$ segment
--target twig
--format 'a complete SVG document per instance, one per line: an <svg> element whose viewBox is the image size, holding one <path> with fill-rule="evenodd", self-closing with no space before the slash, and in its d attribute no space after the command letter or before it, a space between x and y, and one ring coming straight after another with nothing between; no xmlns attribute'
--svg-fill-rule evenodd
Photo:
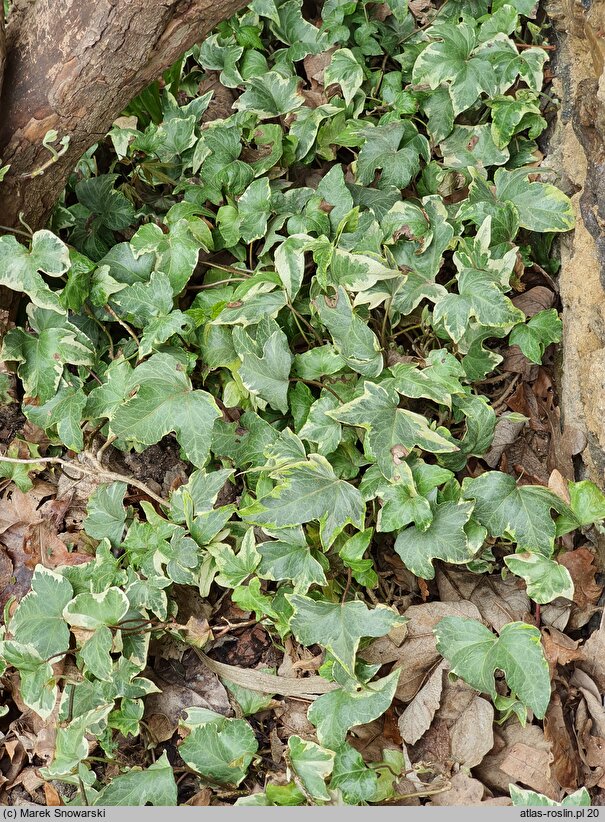
<svg viewBox="0 0 605 822"><path fill-rule="evenodd" d="M133 340L136 343L137 347L140 347L140 343L138 338L134 332L127 323L125 323L107 303L103 307L124 329Z"/></svg>
<svg viewBox="0 0 605 822"><path fill-rule="evenodd" d="M29 240L31 240L31 234L29 234L25 231L18 229L2 225L0 225L0 231L12 232L13 233L18 234L25 237Z"/></svg>
<svg viewBox="0 0 605 822"><path fill-rule="evenodd" d="M76 462L70 462L57 457L51 457L32 459L22 459L12 458L0 455L0 462L5 462L13 464L37 464L41 463L54 464L69 468L93 476L97 476L112 481L122 482L137 488L142 491L159 504L165 507L172 507L169 502L156 494L146 485L138 480L106 470L98 462L95 468L87 468Z"/></svg>
<svg viewBox="0 0 605 822"><path fill-rule="evenodd" d="M326 680L319 676L313 676L305 678L284 677L266 673L255 669L248 669L230 665L213 660L200 650L194 647L194 651L199 658L213 673L245 688L263 693L273 693L285 696L297 696L312 701L318 696L338 688L337 684Z"/></svg>
<svg viewBox="0 0 605 822"><path fill-rule="evenodd" d="M246 281L249 277L234 277L230 278L216 281L210 283L206 283L198 285L192 285L187 287L187 290L201 290L211 288L214 286L229 284L235 282L239 282Z"/></svg>

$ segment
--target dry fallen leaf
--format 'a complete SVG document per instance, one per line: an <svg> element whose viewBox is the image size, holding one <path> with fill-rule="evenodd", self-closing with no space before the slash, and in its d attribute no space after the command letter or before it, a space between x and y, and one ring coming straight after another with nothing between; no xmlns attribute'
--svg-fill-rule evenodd
<svg viewBox="0 0 605 822"><path fill-rule="evenodd" d="M537 792L542 793L557 802L561 799L562 791L551 775L551 769L552 755L549 749L537 748L522 742L518 742L509 748L500 765L502 771L509 776L513 782L524 785Z"/></svg>
<svg viewBox="0 0 605 822"><path fill-rule="evenodd" d="M481 804L485 791L483 784L478 780L471 777L461 770L450 778L450 789L434 796L429 804L433 806L471 806Z"/></svg>
<svg viewBox="0 0 605 822"><path fill-rule="evenodd" d="M405 709L399 720L398 726L403 741L409 744L415 744L429 728L439 706L443 689L443 677L447 664L444 660L435 670L424 685Z"/></svg>
<svg viewBox="0 0 605 822"><path fill-rule="evenodd" d="M602 585L596 584L595 575L600 571L595 565L596 557L587 546L582 546L572 551L565 552L558 559L559 563L568 569L574 584L574 591L573 602L581 609L593 606L597 603L603 589Z"/></svg>
<svg viewBox="0 0 605 822"><path fill-rule="evenodd" d="M396 692L397 698L408 703L422 686L440 657L436 649L436 642L433 631L440 620L447 616L460 616L472 619L480 619L481 615L473 603L469 602L434 602L408 607L404 614L409 620L406 625L407 635L400 648L390 638L384 637L374 642L359 654L366 662L383 664L394 662L403 669Z"/></svg>
<svg viewBox="0 0 605 822"><path fill-rule="evenodd" d="M551 767L553 775L561 786L570 792L575 791L580 785L580 762L575 740L567 725L560 696L556 691L552 697L544 721L544 738L551 743L553 758Z"/></svg>
<svg viewBox="0 0 605 822"><path fill-rule="evenodd" d="M516 781L517 777L512 775L510 771L520 771L520 783L532 789L552 795L560 796L560 787L548 773L552 758L551 743L545 739L544 732L538 725L528 724L522 727L514 716L506 724L494 730L494 746L475 769L475 775L494 793L508 794L508 786L511 781ZM526 751L534 760L532 767L523 770L523 758ZM503 770L503 762L508 759L508 771ZM525 781L533 774L534 785ZM547 791L542 791L536 784L547 787ZM515 756L509 756L515 747Z"/></svg>
<svg viewBox="0 0 605 822"><path fill-rule="evenodd" d="M571 662L583 658L583 651L578 649L579 641L573 640L565 634L552 627L544 627L542 630L542 640L545 656L550 666L551 676L555 674L557 665L567 665Z"/></svg>
<svg viewBox="0 0 605 822"><path fill-rule="evenodd" d="M605 611L602 616L599 628L591 634L582 647L583 659L577 662L577 667L588 674L595 682L600 692L605 694Z"/></svg>
<svg viewBox="0 0 605 822"><path fill-rule="evenodd" d="M523 582L510 574L505 580L498 575L479 575L466 571L450 567L446 569L439 568L437 572L437 582L442 602L470 602L477 608L484 622L498 632L510 621L524 621L530 610L530 601Z"/></svg>

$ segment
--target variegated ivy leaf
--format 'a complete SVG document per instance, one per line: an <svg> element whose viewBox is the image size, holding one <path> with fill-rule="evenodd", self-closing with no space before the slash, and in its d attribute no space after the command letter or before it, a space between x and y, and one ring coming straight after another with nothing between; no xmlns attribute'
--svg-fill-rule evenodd
<svg viewBox="0 0 605 822"><path fill-rule="evenodd" d="M488 124L469 126L456 125L450 135L439 144L442 153L445 166L455 169L465 169L470 166L486 168L505 164L509 158L509 152L507 148L508 140L502 148L494 142L493 135L489 125Z"/></svg>
<svg viewBox="0 0 605 822"><path fill-rule="evenodd" d="M404 396L415 399L422 397L432 400L437 403L450 407L452 402L452 395L461 395L465 393L464 389L459 380L464 377L464 369L456 358L445 350L436 349L428 353L426 367L420 368L412 363L397 363L389 369L393 377L392 386L396 391Z"/></svg>
<svg viewBox="0 0 605 822"><path fill-rule="evenodd" d="M465 528L473 511L473 503L450 501L431 505L432 517L428 526L423 530L413 526L399 532L395 544L395 549L408 569L423 579L433 579L435 574L433 560L439 559L452 564L464 564L472 560L484 539L470 540ZM482 529L483 539L487 534L486 529Z"/></svg>
<svg viewBox="0 0 605 822"><path fill-rule="evenodd" d="M563 798L562 802L556 802L543 794L521 788L511 783L509 786L509 791L513 806L535 807L542 806L564 807L591 806L591 798L587 789L583 787Z"/></svg>
<svg viewBox="0 0 605 822"><path fill-rule="evenodd" d="M432 36L440 38L421 51L413 67L412 80L415 85L427 85L432 89L438 88L442 83L446 83L452 102L454 117L473 105L482 92L491 96L497 89L496 75L491 64L485 57L472 55L477 42L477 36L471 23L464 22L457 25L447 25L433 26L430 32Z"/></svg>
<svg viewBox="0 0 605 822"><path fill-rule="evenodd" d="M460 677L479 692L488 693L495 701L498 695L494 678L495 670L501 670L505 675L506 681L513 694L540 719L544 716L550 699L551 686L548 666L542 649L540 632L536 627L520 622L512 622L504 626L498 637L478 621L457 617L446 617L439 622L435 630L438 651L450 662L451 673Z"/></svg>
<svg viewBox="0 0 605 822"><path fill-rule="evenodd" d="M57 698L58 690L51 662L41 656L33 645L7 640L0 645L0 652L5 662L19 671L19 689L21 697L26 706L32 710L43 719L48 719L54 708Z"/></svg>
<svg viewBox="0 0 605 822"><path fill-rule="evenodd" d="M101 485L93 492L88 501L87 508L87 516L84 522L84 529L90 536L100 540L107 538L115 548L119 546L122 540L126 517L126 512L123 502L127 487L124 482L114 482L108 485Z"/></svg>
<svg viewBox="0 0 605 822"><path fill-rule="evenodd" d="M189 729L189 733L180 746L179 753L186 764L204 777L216 783L238 785L245 777L252 759L258 748L258 744L251 726L243 719L229 719L208 709L200 708L189 708L183 726Z"/></svg>
<svg viewBox="0 0 605 822"><path fill-rule="evenodd" d="M378 582L378 577L374 569L374 563L372 558L363 558L371 542L373 534L373 529L369 528L355 534L347 539L339 549L339 555L346 567L351 569L353 578L361 585L367 588L374 588Z"/></svg>
<svg viewBox="0 0 605 822"><path fill-rule="evenodd" d="M62 314L66 313L61 304L58 293L51 290L39 272L42 272L52 277L58 277L66 273L70 266L69 249L60 239L48 230L42 230L34 233L29 250L11 235L0 236L0 284L12 290L27 294L36 306Z"/></svg>
<svg viewBox="0 0 605 822"><path fill-rule="evenodd" d="M311 741L304 740L296 735L291 735L288 741L288 762L290 767L304 786L309 795L320 801L329 801L330 795L325 784L325 780L332 772L335 756L334 752L322 747Z"/></svg>
<svg viewBox="0 0 605 822"><path fill-rule="evenodd" d="M256 327L256 333L254 338L238 325L233 330L233 344L242 362L238 372L245 387L253 394L268 402L272 407L287 414L288 409L288 400L289 376L292 359L287 337L275 321L269 318L263 318Z"/></svg>
<svg viewBox="0 0 605 822"><path fill-rule="evenodd" d="M329 462L319 454L311 454L306 462L299 462L277 470L279 482L271 492L239 512L243 519L249 522L274 528L291 527L319 519L322 544L328 548L347 523L359 529L363 528L365 508L361 495L356 487L338 478Z"/></svg>
<svg viewBox="0 0 605 822"><path fill-rule="evenodd" d="M66 364L93 366L95 356L91 341L74 325L61 315L53 311L29 305L28 312L30 324L36 333L29 334L19 327L12 329L5 335L0 355L4 361L15 361L19 363L18 374L23 383L27 397L36 398L41 404L52 399L58 387Z"/></svg>
<svg viewBox="0 0 605 822"><path fill-rule="evenodd" d="M494 174L495 189L487 185L476 173L469 189L469 199L461 206L460 215L463 219L471 219L478 225L488 214L494 221L502 219L501 212L504 205L512 206L520 226L531 231L542 232L561 232L570 230L574 226L575 218L571 201L564 193L551 184L528 180L529 169L525 168L511 170L499 169Z"/></svg>
<svg viewBox="0 0 605 822"><path fill-rule="evenodd" d="M346 48L342 48L335 51L332 55L331 61L324 71L324 81L326 87L332 84L337 84L341 87L344 99L347 105L351 103L355 94L362 84L364 77L363 69L350 49Z"/></svg>
<svg viewBox="0 0 605 822"><path fill-rule="evenodd" d="M247 244L263 237L267 229L267 221L271 211L270 199L271 195L268 178L264 177L252 182L238 199L236 204L223 206L218 210L217 219L219 230L228 247L235 246L241 240Z"/></svg>
<svg viewBox="0 0 605 822"><path fill-rule="evenodd" d="M524 579L527 587L527 592L531 599L540 604L546 604L559 597L563 597L569 600L573 600L574 586L570 573L566 567L549 558L537 553L528 552L513 554L504 558L505 563L512 573Z"/></svg>
<svg viewBox="0 0 605 822"><path fill-rule="evenodd" d="M424 136L419 134L411 120L399 120L399 121L373 127L367 126L361 130L361 136L365 138L356 163L356 181L363 185L370 185L374 180L376 173L381 170L378 188L388 188L392 186L401 189L405 188L420 168L420 158L427 162L431 159L428 142Z"/></svg>
<svg viewBox="0 0 605 822"><path fill-rule="evenodd" d="M510 299L505 295L489 273L473 269L464 269L458 276L458 293L447 293L436 302L433 313L435 323L442 322L453 341L458 342L462 339L471 318L475 317L482 326L509 328L523 321L525 317L522 311L514 306Z"/></svg>
<svg viewBox="0 0 605 822"><path fill-rule="evenodd" d="M557 536L563 535L576 528L599 522L605 518L605 495L595 484L587 480L567 483L570 498L569 509L563 512L556 520L556 532Z"/></svg>
<svg viewBox="0 0 605 822"><path fill-rule="evenodd" d="M547 558L551 556L554 546L555 524L551 513L553 509L559 512L566 510L567 506L552 491L540 486L518 486L512 476L495 471L485 473L475 479L465 478L462 488L464 498L475 501L474 518L488 529L491 536L507 538L515 542L520 551L538 552Z"/></svg>
<svg viewBox="0 0 605 822"><path fill-rule="evenodd" d="M31 591L22 598L9 623L9 631L22 644L31 645L44 660L68 651L70 634L68 626L63 617L63 609L71 601L73 594L72 586L66 578L40 565L34 571L31 583Z"/></svg>
<svg viewBox="0 0 605 822"><path fill-rule="evenodd" d="M546 120L541 116L541 111L537 94L531 90L517 90L516 95L499 95L486 102L492 113L491 133L493 141L498 148L503 149L508 145L514 135L527 129L529 138L535 140L547 126Z"/></svg>
<svg viewBox="0 0 605 822"><path fill-rule="evenodd" d="M235 589L243 583L249 576L253 574L260 561L261 557L255 547L254 528L249 528L243 538L237 555L230 546L220 544L209 546L208 550L214 557L219 573L215 581L223 587Z"/></svg>
<svg viewBox="0 0 605 822"><path fill-rule="evenodd" d="M102 626L117 626L126 614L130 607L127 597L119 587L112 587L101 593L80 593L64 608L63 613L64 618L70 625L88 630L95 630Z"/></svg>
<svg viewBox="0 0 605 822"><path fill-rule="evenodd" d="M363 395L325 414L342 423L362 428L367 431L364 441L364 448L367 455L375 460L386 478L390 479L397 474L398 461L416 446L432 453L444 453L456 451L457 446L431 427L424 416L398 407L400 399L394 390L369 382L365 382Z"/></svg>
<svg viewBox="0 0 605 822"><path fill-rule="evenodd" d="M510 345L518 345L524 355L532 362L540 364L547 346L560 341L562 333L562 322L556 309L549 309L538 312L525 324L520 324L512 329L509 339Z"/></svg>
<svg viewBox="0 0 605 822"><path fill-rule="evenodd" d="M350 368L366 377L374 377L381 373L383 366L383 360L378 339L366 323L354 312L349 298L344 288L340 286L337 290L335 296L320 296L313 302L322 323L326 326L332 337L335 349Z"/></svg>
<svg viewBox="0 0 605 822"><path fill-rule="evenodd" d="M295 611L289 623L293 634L304 645L319 644L327 649L350 676L355 677L354 669L356 652L362 637L375 637L384 636L394 627L405 623L406 619L399 616L391 609L380 605L371 610L362 602L357 600L341 603L334 603L321 600L317 601L305 596L291 595L286 596Z"/></svg>
<svg viewBox="0 0 605 822"><path fill-rule="evenodd" d="M298 82L295 76L284 77L275 71L270 71L261 77L253 78L246 83L245 90L237 100L235 106L240 111L252 111L261 119L271 119L277 116L288 114L300 108L304 103L304 99L298 91Z"/></svg>
<svg viewBox="0 0 605 822"><path fill-rule="evenodd" d="M59 440L68 448L78 452L82 450L84 443L82 430L80 426L87 399L81 388L76 385L64 385L60 386L57 394L42 405L36 406L25 406L26 415L29 420L46 431L55 425Z"/></svg>
<svg viewBox="0 0 605 822"><path fill-rule="evenodd" d="M177 787L172 766L165 753L146 769L134 768L113 778L96 796L93 804L107 806L131 806L135 805L174 806L178 805L177 796Z"/></svg>
<svg viewBox="0 0 605 822"><path fill-rule="evenodd" d="M319 743L335 751L345 741L347 732L354 726L370 723L388 710L394 697L401 671L400 667L385 677L351 691L342 688L322 695L311 704L308 713L308 720L316 726Z"/></svg>
<svg viewBox="0 0 605 822"><path fill-rule="evenodd" d="M194 465L203 466L208 456L214 420L221 414L211 395L201 390L192 390L191 383L178 360L167 354L156 354L135 369L131 377L131 390L137 392L115 408L111 415L110 430L118 437L132 444L139 450L157 442L170 432L174 432L179 443L188 457Z"/></svg>

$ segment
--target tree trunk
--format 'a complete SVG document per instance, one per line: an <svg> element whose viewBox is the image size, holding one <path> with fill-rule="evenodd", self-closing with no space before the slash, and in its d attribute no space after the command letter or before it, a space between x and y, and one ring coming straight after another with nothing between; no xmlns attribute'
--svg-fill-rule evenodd
<svg viewBox="0 0 605 822"><path fill-rule="evenodd" d="M42 227L76 163L86 149L105 134L115 119L134 96L154 80L192 44L201 40L218 23L245 5L246 0L59 0L16 0L6 28L6 60L0 105L0 165L10 164L10 169L0 186L0 224L16 227L20 216L33 230ZM47 164L52 155L41 143L50 128L70 138L68 149L55 163ZM2 36L0 32L0 69L2 64ZM42 174L30 175L46 166Z"/></svg>

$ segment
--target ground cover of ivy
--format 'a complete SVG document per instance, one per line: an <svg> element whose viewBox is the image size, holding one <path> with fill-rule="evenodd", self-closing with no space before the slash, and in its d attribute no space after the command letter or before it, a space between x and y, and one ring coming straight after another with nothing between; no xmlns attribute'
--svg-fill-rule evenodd
<svg viewBox="0 0 605 822"><path fill-rule="evenodd" d="M24 294L20 316L3 338L1 358L11 369L0 376L5 407L18 400L31 430L46 432L43 447L17 439L5 455L33 463L0 462L1 474L26 495L41 475L55 482L62 466L38 461L41 453L70 462L123 475L116 480L98 473L74 562L38 564L25 597L7 602L0 659L17 695L5 683L6 713L16 701L49 727L58 724L52 755L38 771L67 804L178 804L206 789L206 801L262 805L385 804L402 798L398 786L411 767L401 745L368 760L352 743L350 729L404 710L396 695L402 668L362 660L373 639L406 634L405 604L437 599L435 569L454 566L491 579L517 579L539 621L540 608L574 598L574 581L560 554L605 515L605 498L586 480L551 489L484 463L498 420L488 392L508 346L517 346L528 364L538 364L562 332L556 307L527 316L510 299L524 290L526 271L557 272L553 238L573 228L573 211L536 143L553 111L553 99L543 91L547 36L531 0L450 0L446 2L333 0L303 13L300 0L253 0L249 8L221 26L136 99L103 140L83 157L47 230L0 237L0 283ZM184 600L201 602L208 615L226 601L245 624L258 623L268 645L317 659L309 687L332 684L309 693L306 732L288 734L272 762L265 725L283 695L230 683L233 709L228 716L196 703L187 706L175 736L154 743L144 719L146 698L162 689L149 677L150 647L214 651L209 624L182 612ZM517 619L495 631L478 619L450 614L435 624L436 649L452 672L489 700L497 722L534 723L544 718L551 696L551 678L537 625ZM166 494L131 485L114 460L174 438L189 475ZM408 574L410 598L385 598L379 556L388 549ZM510 789L516 804L554 802L522 787ZM527 417L500 409L498 419L522 427ZM430 800L430 778L425 775L413 791ZM586 790L571 794L565 804L589 803Z"/></svg>

